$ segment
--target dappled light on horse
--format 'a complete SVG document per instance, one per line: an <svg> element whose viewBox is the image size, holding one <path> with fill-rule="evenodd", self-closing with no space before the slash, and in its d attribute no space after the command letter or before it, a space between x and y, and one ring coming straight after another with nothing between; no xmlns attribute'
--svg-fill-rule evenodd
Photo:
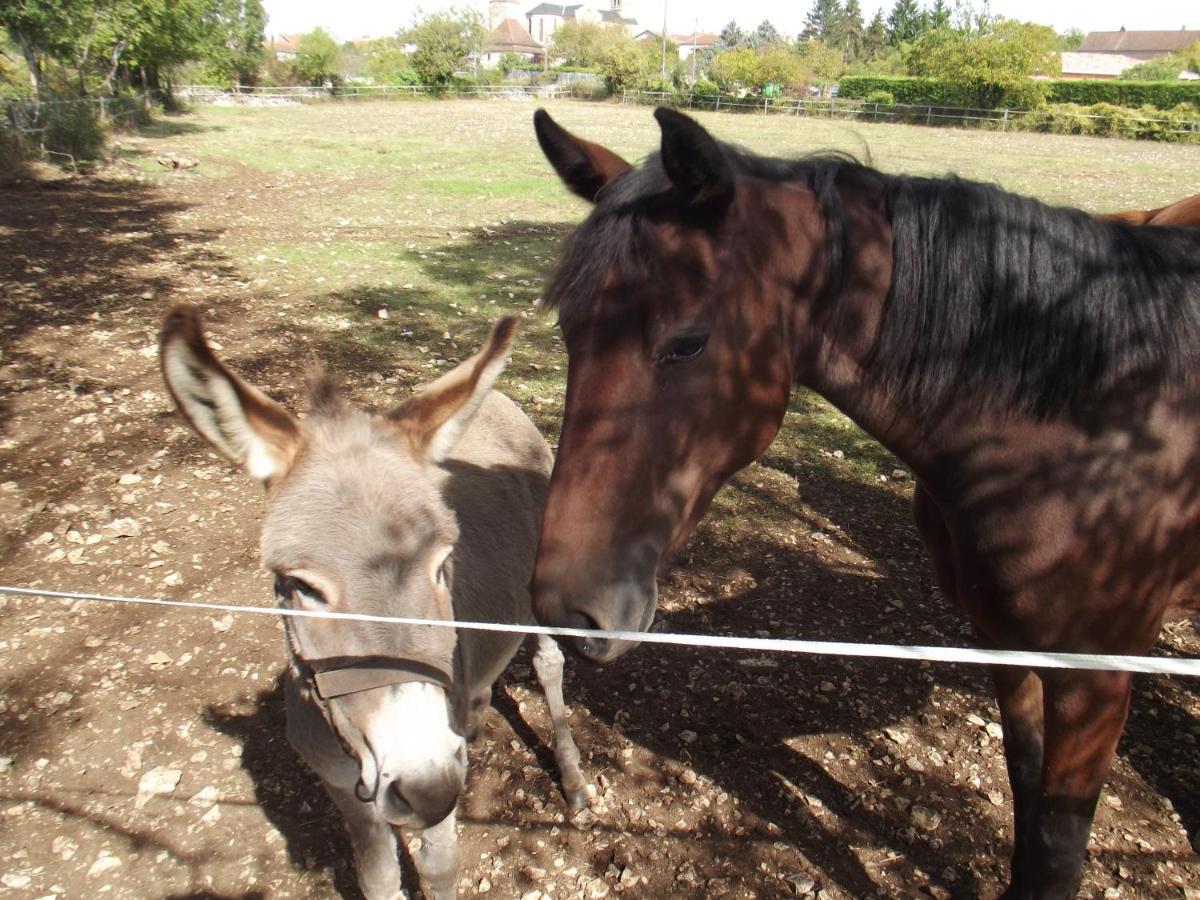
<svg viewBox="0 0 1200 900"><path fill-rule="evenodd" d="M917 477L916 516L944 593L968 612L978 642L992 648L1142 654L1152 646L1165 617L1191 611L1200 564L1200 233L1103 221L964 180L892 177L833 154L792 161L760 158L719 143L691 118L661 108L662 149L639 168L612 164L586 172L586 160L599 157L544 114L535 117L540 144L567 185L595 206L567 245L546 299L558 312L569 360L566 408L533 582L535 610L543 623L635 630L654 621L657 565L695 528L722 482L763 453L778 430L794 383L817 390L902 459ZM1128 673L995 670L1014 805L1015 839L1009 897L1068 897L1078 884L1094 808L1128 710ZM626 648L591 640L573 646L596 662L610 660Z"/></svg>

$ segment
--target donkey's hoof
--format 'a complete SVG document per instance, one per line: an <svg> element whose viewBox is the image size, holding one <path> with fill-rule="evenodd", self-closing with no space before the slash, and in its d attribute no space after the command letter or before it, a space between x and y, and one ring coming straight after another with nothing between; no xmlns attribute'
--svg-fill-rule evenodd
<svg viewBox="0 0 1200 900"><path fill-rule="evenodd" d="M588 795L586 789L581 789L573 791L565 791L564 794L569 812L570 816L573 816L580 811L588 808Z"/></svg>

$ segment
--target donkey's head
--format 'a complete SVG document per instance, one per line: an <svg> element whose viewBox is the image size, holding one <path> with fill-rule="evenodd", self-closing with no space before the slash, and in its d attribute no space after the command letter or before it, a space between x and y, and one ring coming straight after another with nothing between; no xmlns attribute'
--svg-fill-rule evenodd
<svg viewBox="0 0 1200 900"><path fill-rule="evenodd" d="M327 377L313 379L309 415L302 421L225 367L205 341L197 311L181 306L168 315L161 337L161 370L176 404L193 428L222 454L267 488L267 509L261 537L262 561L275 577L276 600L285 608L451 620L452 554L459 531L454 516L439 494L438 467L491 389L506 360L516 321L500 321L482 350L392 410L376 416L355 409ZM360 800L374 803L389 822L424 827L440 822L453 809L467 773L465 743L452 724L451 697L455 640L453 629L289 616L285 621L297 679L361 768Z"/></svg>

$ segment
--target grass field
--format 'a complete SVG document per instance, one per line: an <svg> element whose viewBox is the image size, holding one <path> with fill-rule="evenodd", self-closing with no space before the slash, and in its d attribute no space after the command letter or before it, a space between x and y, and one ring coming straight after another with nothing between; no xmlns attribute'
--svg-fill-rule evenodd
<svg viewBox="0 0 1200 900"><path fill-rule="evenodd" d="M380 362L412 357L414 345L454 359L483 335L488 320L504 310L532 311L563 237L586 212L586 205L566 192L543 158L531 132L532 102L468 101L438 104L402 102L258 109L201 107L185 117L165 120L150 131L184 154L204 161L189 177L210 182L213 191L254 178L259 211L227 220L212 248L261 285L270 284L272 297L317 303L316 315L339 328L338 348L358 358L367 352ZM1156 207L1196 191L1200 151L1195 147L1073 137L833 122L817 119L708 113L697 116L715 135L766 155L797 156L823 150L842 150L890 172L939 176L950 173L1092 212ZM877 445L817 398L800 398L792 409L804 426L785 429L780 448L843 449L850 461L845 468L866 479L892 472L891 462ZM636 161L657 148L658 130L647 107L551 101L546 107L567 127ZM531 318L515 353L519 400L541 413L537 424L554 434L564 378L553 319ZM173 179L145 157L137 160L148 175L167 185ZM352 327L376 316L388 309L389 326ZM419 318L418 336L407 336L393 323L410 323Z"/></svg>
<svg viewBox="0 0 1200 900"><path fill-rule="evenodd" d="M0 582L136 595L266 602L270 588L256 558L261 492L202 446L175 414L156 370L155 333L168 306L187 301L203 307L222 355L235 369L296 409L304 409L303 367L314 352L364 406L383 408L474 350L496 316L516 312L525 322L502 384L554 442L561 416L566 362L554 321L535 305L564 238L587 210L562 187L536 147L530 102L417 100L248 109L200 107L127 137L99 176L0 192L0 334L0 518ZM471 789L463 804L463 892L516 897L781 897L819 888L827 898L996 895L1007 875L1009 796L987 675L976 668L864 662L834 657L771 658L679 648L636 652L603 670L573 664L566 689L578 742L598 789L594 823L572 829L546 767L547 720L526 658L508 670L472 759ZM5 881L39 895L311 898L353 893L347 848L335 814L283 743L277 624L260 618L145 616L140 611L80 608L72 620L50 605L0 600L0 846ZM661 621L672 631L919 644L968 642L961 618L937 595L911 518L911 485L891 457L822 399L798 392L776 444L721 491L711 514L661 580ZM846 150L890 172L954 173L1091 211L1155 207L1199 190L1200 147L707 113L698 117L719 136L766 154ZM1200 867L1186 833L1200 829L1200 775L1194 764L1200 695L1183 679L1139 680L1130 726L1098 814L1084 894L1175 897L1200 888ZM658 131L648 108L558 101L547 106L564 125L635 160L655 149ZM140 779L155 767L183 773L174 796L137 797ZM1159 652L1200 656L1191 625L1169 628ZM199 162L175 174L154 161L172 152Z"/></svg>

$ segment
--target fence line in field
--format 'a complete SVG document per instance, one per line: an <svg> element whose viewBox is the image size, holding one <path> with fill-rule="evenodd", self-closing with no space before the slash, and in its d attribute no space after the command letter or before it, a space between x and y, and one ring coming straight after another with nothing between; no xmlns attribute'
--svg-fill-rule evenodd
<svg viewBox="0 0 1200 900"><path fill-rule="evenodd" d="M1019 127L1024 120L1038 116L1039 110L992 109L921 104L894 104L890 106L856 99L798 99L739 97L722 94L704 94L635 90L625 90L620 102L672 106L698 110L760 112L764 115L785 115L871 121L894 121L930 125L948 122L971 122L992 123L1002 130ZM1174 135L1200 136L1200 118L1166 119L1127 114L1122 121L1146 125L1169 125L1162 130ZM1088 113L1069 113L1071 118L1102 122L1114 119L1111 115Z"/></svg>
<svg viewBox="0 0 1200 900"><path fill-rule="evenodd" d="M388 97L444 96L451 97L488 97L506 99L536 98L541 99L575 98L580 92L577 86L563 85L473 85L444 87L425 85L343 85L322 87L312 86L244 86L228 89L199 85L189 85L175 89L176 96L184 100L201 103L223 103L253 105L280 102L302 103L309 101L349 100Z"/></svg>
<svg viewBox="0 0 1200 900"><path fill-rule="evenodd" d="M149 606L282 617L327 619L409 626L422 626L563 637L599 638L618 641L733 650L907 660L931 662L1013 666L1040 669L1076 669L1200 676L1200 659L1101 654L1089 654L881 644L648 632L607 631L522 624L475 622L292 609L80 593L0 585L0 595L56 599L87 602Z"/></svg>
<svg viewBox="0 0 1200 900"><path fill-rule="evenodd" d="M0 98L3 113L0 117L0 127L8 127L22 134L44 134L51 126L52 120L66 109L84 107L96 111L101 122L115 122L123 119L142 115L151 105L161 99L159 92L149 91L140 94L109 97L56 98L44 99L36 103L30 100Z"/></svg>

